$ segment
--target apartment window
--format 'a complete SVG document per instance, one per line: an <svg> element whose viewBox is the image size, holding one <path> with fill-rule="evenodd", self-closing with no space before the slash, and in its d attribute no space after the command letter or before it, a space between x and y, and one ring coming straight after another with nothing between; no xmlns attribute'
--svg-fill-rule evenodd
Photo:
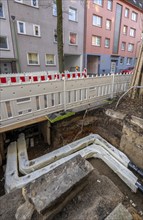
<svg viewBox="0 0 143 220"><path fill-rule="evenodd" d="M0 18L3 18L4 16L3 5L4 4L0 3Z"/></svg>
<svg viewBox="0 0 143 220"><path fill-rule="evenodd" d="M122 42L121 46L121 50L125 51L126 43L124 42Z"/></svg>
<svg viewBox="0 0 143 220"><path fill-rule="evenodd" d="M102 17L94 15L93 16L93 25L100 27L102 26Z"/></svg>
<svg viewBox="0 0 143 220"><path fill-rule="evenodd" d="M58 43L57 42L57 29L54 29L54 42Z"/></svg>
<svg viewBox="0 0 143 220"><path fill-rule="evenodd" d="M107 30L111 30L111 20L107 19L106 22L106 28Z"/></svg>
<svg viewBox="0 0 143 220"><path fill-rule="evenodd" d="M77 21L77 10L73 8L69 8L69 20L73 21Z"/></svg>
<svg viewBox="0 0 143 220"><path fill-rule="evenodd" d="M26 22L17 21L18 33L22 34L26 34L25 23Z"/></svg>
<svg viewBox="0 0 143 220"><path fill-rule="evenodd" d="M38 53L28 53L28 64L31 65L39 65L39 57Z"/></svg>
<svg viewBox="0 0 143 220"><path fill-rule="evenodd" d="M36 7L38 7L38 0L31 0L31 6Z"/></svg>
<svg viewBox="0 0 143 220"><path fill-rule="evenodd" d="M110 39L106 38L105 39L105 47L108 48L110 47Z"/></svg>
<svg viewBox="0 0 143 220"><path fill-rule="evenodd" d="M33 32L34 36L40 36L40 26L38 25L33 25Z"/></svg>
<svg viewBox="0 0 143 220"><path fill-rule="evenodd" d="M133 58L128 57L127 60L127 65L131 65L132 59Z"/></svg>
<svg viewBox="0 0 143 220"><path fill-rule="evenodd" d="M97 46L101 46L101 37L97 36L92 36L92 45Z"/></svg>
<svg viewBox="0 0 143 220"><path fill-rule="evenodd" d="M137 13L133 12L132 13L131 19L134 21L137 21Z"/></svg>
<svg viewBox="0 0 143 220"><path fill-rule="evenodd" d="M123 27L123 34L126 35L127 35L127 26L125 24Z"/></svg>
<svg viewBox="0 0 143 220"><path fill-rule="evenodd" d="M133 52L134 46L134 44L129 43L128 46L128 50L129 52Z"/></svg>
<svg viewBox="0 0 143 220"><path fill-rule="evenodd" d="M8 44L7 37L5 36L0 36L0 49L8 49Z"/></svg>
<svg viewBox="0 0 143 220"><path fill-rule="evenodd" d="M53 15L56 16L57 16L57 9L56 0L53 0Z"/></svg>
<svg viewBox="0 0 143 220"><path fill-rule="evenodd" d="M23 3L23 0L15 0L16 2Z"/></svg>
<svg viewBox="0 0 143 220"><path fill-rule="evenodd" d="M107 3L107 8L108 10L112 10L112 8L113 0L108 0Z"/></svg>
<svg viewBox="0 0 143 220"><path fill-rule="evenodd" d="M132 28L130 28L130 35L131 37L135 37L135 34L136 30Z"/></svg>
<svg viewBox="0 0 143 220"><path fill-rule="evenodd" d="M103 5L103 0L93 0L93 4L94 3L101 6Z"/></svg>
<svg viewBox="0 0 143 220"><path fill-rule="evenodd" d="M120 64L124 64L124 57L120 57Z"/></svg>
<svg viewBox="0 0 143 220"><path fill-rule="evenodd" d="M129 15L129 9L127 8L125 8L125 17L127 17L128 19Z"/></svg>
<svg viewBox="0 0 143 220"><path fill-rule="evenodd" d="M54 54L46 54L45 58L46 64L47 65L56 65L56 59Z"/></svg>
<svg viewBox="0 0 143 220"><path fill-rule="evenodd" d="M75 33L70 33L69 39L69 43L72 45L77 45L77 34Z"/></svg>

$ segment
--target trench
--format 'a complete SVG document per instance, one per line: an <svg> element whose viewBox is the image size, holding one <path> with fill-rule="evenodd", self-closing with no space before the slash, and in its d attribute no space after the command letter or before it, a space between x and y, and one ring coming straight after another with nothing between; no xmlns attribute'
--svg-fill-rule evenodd
<svg viewBox="0 0 143 220"><path fill-rule="evenodd" d="M51 139L52 145L44 144L42 134L38 131L40 131L39 126L35 125L22 129L16 131L14 136L11 131L6 134L8 140L12 141L17 138L18 134L23 130L27 138L27 142L29 146L28 151L28 156L30 160L43 155L65 145L79 139L84 137L92 133L96 133L100 135L110 143L118 149L121 141L123 124L120 120L113 120L106 115L105 114L105 108L100 108L98 109L85 112L81 112L62 121L52 124L51 129ZM89 159L89 161L100 174L106 176L120 189L124 196L123 204L128 208L131 204L131 199L135 203L136 207L135 208L138 212L143 209L143 195L139 192L133 193L115 173L102 161L98 159ZM4 195L4 173L1 167L0 174L0 196ZM34 147L31 143L31 137L34 142ZM140 180L143 184L143 179L140 178ZM3 164L5 167L5 160Z"/></svg>

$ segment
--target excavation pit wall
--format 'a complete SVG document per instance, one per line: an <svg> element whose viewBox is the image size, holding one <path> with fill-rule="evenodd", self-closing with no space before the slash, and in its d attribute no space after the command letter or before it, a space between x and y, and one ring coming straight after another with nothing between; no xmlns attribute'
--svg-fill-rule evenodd
<svg viewBox="0 0 143 220"><path fill-rule="evenodd" d="M124 152L129 158L129 159L139 167L143 169L143 119L132 115L124 114L118 111L115 111L110 109L106 109L100 108L101 109L94 110L87 112L83 112L77 115L65 120L55 123L51 125L52 130L51 135L52 142L52 146L54 149L58 146L62 146L71 142L77 139L79 139L92 133L96 133L100 135L110 143L118 149Z"/></svg>

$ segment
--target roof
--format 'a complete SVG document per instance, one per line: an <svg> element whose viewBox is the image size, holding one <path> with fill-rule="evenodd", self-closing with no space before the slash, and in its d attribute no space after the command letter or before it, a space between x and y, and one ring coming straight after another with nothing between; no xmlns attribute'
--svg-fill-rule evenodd
<svg viewBox="0 0 143 220"><path fill-rule="evenodd" d="M138 8L143 11L143 0L125 0L128 2Z"/></svg>

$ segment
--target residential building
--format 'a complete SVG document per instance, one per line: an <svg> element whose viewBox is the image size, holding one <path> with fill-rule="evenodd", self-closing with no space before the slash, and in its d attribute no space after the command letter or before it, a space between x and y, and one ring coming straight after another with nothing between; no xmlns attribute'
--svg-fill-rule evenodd
<svg viewBox="0 0 143 220"><path fill-rule="evenodd" d="M63 0L63 32L64 52L65 70L74 71L77 66L80 71L86 66L88 74L103 74L119 72L124 69L135 65L141 43L141 35L143 28L143 5L142 0L91 0L87 1L81 0ZM56 0L1 0L0 7L0 60L1 64L0 71L1 73L16 72L28 72L41 71L54 72L58 71L57 34L57 15Z"/></svg>
<svg viewBox="0 0 143 220"><path fill-rule="evenodd" d="M4 72L6 73L11 72L15 72L16 70L16 62L13 45L11 32L11 28L9 19L9 15L8 0L1 0L0 3L0 74Z"/></svg>
<svg viewBox="0 0 143 220"><path fill-rule="evenodd" d="M143 2L140 0L94 0L92 1L88 1L85 10L85 21L86 25L85 34L85 67L87 67L87 72L90 74L99 74L116 73L130 66L135 66L136 60L141 42L141 34L143 30Z"/></svg>
<svg viewBox="0 0 143 220"><path fill-rule="evenodd" d="M48 72L53 71L58 71L58 64L57 41L57 32L56 28L57 20L57 10L55 0L47 0L49 1L41 0L8 0L9 10L9 15L12 31L12 37L16 55L18 65L18 72L23 72L46 71ZM77 66L81 69L83 68L83 42L84 32L83 34L84 26L84 6L82 6L80 1L75 1L71 0L67 1L63 0L63 34L64 48L65 70L74 71Z"/></svg>

